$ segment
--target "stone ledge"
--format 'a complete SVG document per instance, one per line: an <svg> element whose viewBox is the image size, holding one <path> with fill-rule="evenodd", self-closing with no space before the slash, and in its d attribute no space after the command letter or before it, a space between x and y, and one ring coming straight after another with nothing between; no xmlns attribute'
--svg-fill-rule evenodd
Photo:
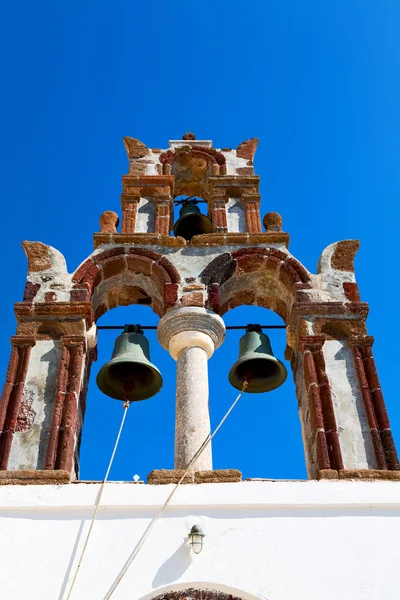
<svg viewBox="0 0 400 600"><path fill-rule="evenodd" d="M338 471L337 470L329 469L322 469L324 470L319 470L317 477L318 480L335 479L339 479Z"/></svg>
<svg viewBox="0 0 400 600"><path fill-rule="evenodd" d="M9 470L5 471L0 471L0 485L45 485L70 483L71 476L69 472L62 470Z"/></svg>
<svg viewBox="0 0 400 600"><path fill-rule="evenodd" d="M93 310L91 301L82 302L76 301L61 301L59 302L40 302L32 304L31 302L19 302L15 303L14 308L18 323L35 320L41 320L41 317L62 317L70 318L72 317L85 319L89 327L93 322Z"/></svg>
<svg viewBox="0 0 400 600"><path fill-rule="evenodd" d="M130 234L126 233L95 233L93 237L95 249L104 244L131 244L148 245L174 247L182 247L186 246L186 240L179 236L177 237L168 235L164 235L156 233L134 233Z"/></svg>
<svg viewBox="0 0 400 600"><path fill-rule="evenodd" d="M368 314L369 308L367 303L363 302L318 302L301 302L297 301L293 306L292 311L293 316L302 317L300 316L313 315L318 319L322 317L338 316L346 318L360 319L365 320Z"/></svg>
<svg viewBox="0 0 400 600"><path fill-rule="evenodd" d="M240 246L248 244L256 245L261 244L269 245L274 244L282 244L288 248L290 237L288 233L280 232L263 232L254 234L235 232L202 234L195 236L188 242L180 236L166 235L155 233L103 233L99 232L94 234L93 238L95 250L101 245L110 244L132 244L162 246L170 247L199 246Z"/></svg>
<svg viewBox="0 0 400 600"><path fill-rule="evenodd" d="M222 470L194 471L189 471L182 483L183 484L216 483L242 482L242 473L236 469L224 469ZM153 470L147 477L147 484L159 485L172 484L178 483L185 471L183 470Z"/></svg>
<svg viewBox="0 0 400 600"><path fill-rule="evenodd" d="M400 471L390 470L363 469L356 470L339 470L338 472L340 480L346 479L350 479L352 480L356 479L367 480L387 480L400 481Z"/></svg>
<svg viewBox="0 0 400 600"><path fill-rule="evenodd" d="M400 481L400 471L392 470L362 469L347 470L347 469L336 471L338 470L326 469L324 470L320 470L318 474L318 480L334 479L335 480L365 480L363 481L373 480Z"/></svg>
<svg viewBox="0 0 400 600"><path fill-rule="evenodd" d="M288 247L290 238L289 234L282 232L276 232L256 233L252 234L248 233L232 233L226 232L228 233L214 233L197 235L192 238L187 246L226 246L252 244L252 245L263 244L267 245L276 244L282 244L286 247Z"/></svg>

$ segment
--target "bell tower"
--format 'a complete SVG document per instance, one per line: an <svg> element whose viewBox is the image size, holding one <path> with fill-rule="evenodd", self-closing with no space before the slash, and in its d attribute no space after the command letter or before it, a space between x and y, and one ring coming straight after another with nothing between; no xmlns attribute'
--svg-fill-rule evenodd
<svg viewBox="0 0 400 600"><path fill-rule="evenodd" d="M366 324L368 305L360 299L354 272L354 257L360 245L355 239L332 243L322 252L316 273L312 273L289 252L289 235L282 230L282 217L273 211L260 218L259 178L254 171L253 161L258 141L255 137L232 148L215 149L210 140L198 140L189 132L180 140L171 140L166 149L150 148L136 138L123 138L129 161L128 174L122 177L121 218L112 209L100 215L100 231L94 234L94 251L71 273L58 250L39 242L23 242L29 265L23 301L15 304L17 330L11 341L11 354L0 406L0 483L66 483L78 477L80 436L84 421L87 389L92 361L96 359L97 333L96 320L112 307L147 303L159 317L158 340L176 361L177 376L176 401L175 471L156 471L149 475L149 483L175 482L211 430L208 408L208 362L225 340L224 313L240 305L255 305L275 311L285 322L287 343L285 357L290 364L295 382L309 479L400 479L400 468L373 356L373 338L368 335ZM238 481L242 477L237 470L213 471L211 444L194 465L193 482ZM251 377L266 378L272 390L272 375L279 386L285 379L285 366L277 359L270 376L261 368ZM267 343L256 328L251 331L252 350ZM233 386L241 372L239 361L230 377ZM174 220L174 205L181 202L181 218ZM104 378L103 391L109 389ZM125 335L142 335L135 331Z"/></svg>

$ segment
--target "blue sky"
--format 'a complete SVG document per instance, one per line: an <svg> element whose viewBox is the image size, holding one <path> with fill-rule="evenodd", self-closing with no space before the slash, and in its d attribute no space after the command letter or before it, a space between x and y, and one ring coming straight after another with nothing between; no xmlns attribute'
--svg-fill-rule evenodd
<svg viewBox="0 0 400 600"><path fill-rule="evenodd" d="M43 241L64 253L70 272L92 251L92 233L99 230L99 215L105 210L120 210L121 175L127 172L127 161L121 138L125 135L139 138L150 147L164 147L190 128L201 139L213 139L215 147L236 147L241 141L256 136L260 138L255 165L261 178L262 212L278 211L284 218L284 230L291 234L290 251L314 273L320 252L332 241L359 237L362 246L355 262L362 300L370 302L369 332L376 337L375 356L396 440L400 446L400 416L397 373L398 355L398 245L400 125L400 6L397 1L339 0L261 0L250 2L235 0L151 2L86 0L66 3L20 1L3 3L0 25L1 79L1 168L3 275L1 307L0 370L5 373L10 350L9 337L15 333L14 302L22 299L27 264L20 244L23 239ZM304 478L306 474L294 388L290 375L284 386L271 394L244 396L214 441L214 467L241 469L245 477ZM136 472L143 478L154 468L173 468L174 391L174 363L150 333L152 358L164 374L165 386L156 398L132 406L110 478L130 480ZM121 416L121 404L103 396L95 387L95 373L111 354L115 333L100 333L99 356L91 381L82 449L81 478L102 479ZM226 344L210 360L210 410L214 427L236 395L227 382L228 369L236 359L238 335L230 333ZM131 307L108 312L98 324L137 322L157 324L157 318L148 307ZM251 306L228 312L225 323L281 322L275 314ZM284 332L271 332L273 350L282 359L284 348Z"/></svg>

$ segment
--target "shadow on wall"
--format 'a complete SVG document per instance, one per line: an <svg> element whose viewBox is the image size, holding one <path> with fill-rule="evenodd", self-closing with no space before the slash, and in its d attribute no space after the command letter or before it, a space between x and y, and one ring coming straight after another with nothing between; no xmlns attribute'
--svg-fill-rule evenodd
<svg viewBox="0 0 400 600"><path fill-rule="evenodd" d="M152 582L153 588L156 588L174 581L178 580L192 563L192 559L189 548L187 543L184 542L161 566L158 570Z"/></svg>
<svg viewBox="0 0 400 600"><path fill-rule="evenodd" d="M76 538L71 554L64 579L62 583L61 590L57 600L62 600L65 596L66 591L68 584L71 585L69 581L71 575L72 569L77 553L78 548L82 534L85 525L85 521L83 518L80 523L79 529Z"/></svg>

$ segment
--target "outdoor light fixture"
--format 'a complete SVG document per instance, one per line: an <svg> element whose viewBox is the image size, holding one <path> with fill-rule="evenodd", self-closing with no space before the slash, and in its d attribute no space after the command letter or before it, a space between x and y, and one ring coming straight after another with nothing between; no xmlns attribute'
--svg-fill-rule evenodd
<svg viewBox="0 0 400 600"><path fill-rule="evenodd" d="M203 539L205 535L200 525L194 525L191 529L189 536L191 546L194 553L198 554L201 552L203 545Z"/></svg>

